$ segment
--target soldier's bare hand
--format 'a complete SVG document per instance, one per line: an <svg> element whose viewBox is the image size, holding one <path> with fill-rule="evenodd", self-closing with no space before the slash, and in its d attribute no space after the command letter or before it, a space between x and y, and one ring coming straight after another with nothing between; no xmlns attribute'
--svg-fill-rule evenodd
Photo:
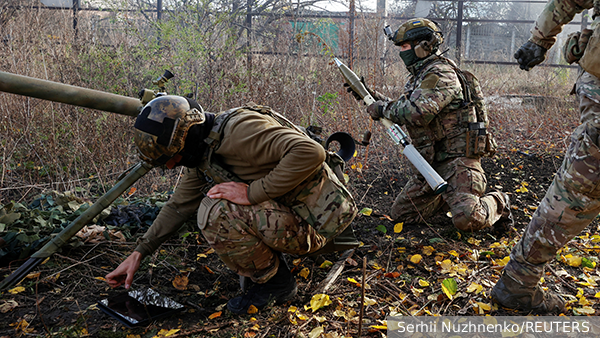
<svg viewBox="0 0 600 338"><path fill-rule="evenodd" d="M133 282L133 278L135 273L139 268L141 262L142 256L140 252L135 251L113 271L105 276L105 278L109 285L113 288L115 288L124 284L126 289L129 289Z"/></svg>
<svg viewBox="0 0 600 338"><path fill-rule="evenodd" d="M528 41L520 47L514 55L514 57L520 65L520 68L527 71L539 64L545 60L546 56L547 49L543 47L538 45L531 41Z"/></svg>
<svg viewBox="0 0 600 338"><path fill-rule="evenodd" d="M225 199L236 204L243 205L252 205L248 199L247 195L248 185L244 183L236 182L226 182L218 184L213 187L208 191L207 196L212 199Z"/></svg>

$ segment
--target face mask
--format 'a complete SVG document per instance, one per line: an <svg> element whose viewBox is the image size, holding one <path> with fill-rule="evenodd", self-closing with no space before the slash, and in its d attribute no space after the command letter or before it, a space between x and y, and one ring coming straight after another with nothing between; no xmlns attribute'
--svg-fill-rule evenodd
<svg viewBox="0 0 600 338"><path fill-rule="evenodd" d="M206 118L205 124L197 125L191 127L186 138L184 149L179 154L181 157L177 164L183 166L190 168L194 168L199 166L204 158L204 154L208 145L203 141L209 134L214 122L214 114L210 113L204 113Z"/></svg>
<svg viewBox="0 0 600 338"><path fill-rule="evenodd" d="M405 65L408 67L419 61L419 59L416 55L413 49L411 48L410 50L402 51L398 52Z"/></svg>

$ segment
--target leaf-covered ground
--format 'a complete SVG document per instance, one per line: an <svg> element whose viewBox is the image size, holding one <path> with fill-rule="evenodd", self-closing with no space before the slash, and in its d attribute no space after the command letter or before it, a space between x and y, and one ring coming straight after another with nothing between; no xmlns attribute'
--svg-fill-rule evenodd
<svg viewBox="0 0 600 338"><path fill-rule="evenodd" d="M353 224L357 237L364 244L352 252L330 254L318 259L288 257L299 285L299 293L291 302L244 316L231 315L225 308L226 301L239 293L238 278L224 266L192 225L181 232L181 236L170 241L153 256L144 261L134 283L137 288L149 286L186 306L186 310L179 315L154 322L149 327L128 329L99 310L95 303L119 292L109 289L103 279L132 250L134 239L144 231L161 204L160 199L147 199L114 209L110 216L90 227L67 248L47 261L17 287L0 295L0 337L59 335L64 336L125 337L185 337L358 337L362 284L365 279L364 307L361 330L363 338L385 336L385 317L394 314L433 315L512 315L516 313L495 306L489 298L489 293L507 259L510 249L519 238L562 160L559 156L551 154L527 154L515 151L504 151L494 158L483 160L490 188L500 188L510 194L516 223L515 228L499 238L484 230L476 234L460 233L452 225L448 215L440 215L425 225L396 224L386 217L387 210L410 174L393 161L383 164L388 168L363 168L352 180L353 191L360 208L364 210ZM584 315L600 310L596 286L600 276L596 268L598 244L597 221L561 251L547 269L543 285L566 296L570 301L567 314ZM323 291L327 276L340 264L344 267L336 281ZM0 273L5 276L23 262L4 259ZM60 213L54 205L56 224L71 214L67 203ZM22 214L34 215L35 204L24 208ZM118 229L111 224L126 224Z"/></svg>

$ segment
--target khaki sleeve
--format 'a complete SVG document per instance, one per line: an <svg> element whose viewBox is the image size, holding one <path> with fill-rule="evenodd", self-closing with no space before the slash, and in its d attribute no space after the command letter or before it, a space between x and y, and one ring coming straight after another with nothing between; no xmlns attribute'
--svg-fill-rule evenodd
<svg viewBox="0 0 600 338"><path fill-rule="evenodd" d="M208 184L202 175L199 175L196 169L185 168L183 177L179 185L169 200L162 208L151 226L141 239L138 240L138 244L135 250L141 253L143 257L152 254L161 244L167 240L192 216L196 213L200 203L208 188Z"/></svg>
<svg viewBox="0 0 600 338"><path fill-rule="evenodd" d="M593 0L549 0L545 7L536 20L535 26L531 30L532 35L530 39L533 42L547 49L550 49L556 41L556 36L562 31L562 27L573 19L576 14L581 13L584 9L589 9L593 7Z"/></svg>
<svg viewBox="0 0 600 338"><path fill-rule="evenodd" d="M238 150L238 156L257 166L271 165L273 168L267 175L252 182L248 189L248 199L252 204L256 204L279 197L292 190L313 173L325 160L325 151L321 145L297 131L280 125L271 119L254 114L238 120L231 128L228 134L236 136L228 141L230 146Z"/></svg>

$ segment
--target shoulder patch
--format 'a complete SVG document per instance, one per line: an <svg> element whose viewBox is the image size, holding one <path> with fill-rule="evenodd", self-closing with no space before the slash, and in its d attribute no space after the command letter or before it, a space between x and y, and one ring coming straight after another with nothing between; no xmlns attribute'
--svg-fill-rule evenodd
<svg viewBox="0 0 600 338"><path fill-rule="evenodd" d="M439 81L439 76L433 73L430 73L425 76L420 85L421 89L434 89Z"/></svg>

